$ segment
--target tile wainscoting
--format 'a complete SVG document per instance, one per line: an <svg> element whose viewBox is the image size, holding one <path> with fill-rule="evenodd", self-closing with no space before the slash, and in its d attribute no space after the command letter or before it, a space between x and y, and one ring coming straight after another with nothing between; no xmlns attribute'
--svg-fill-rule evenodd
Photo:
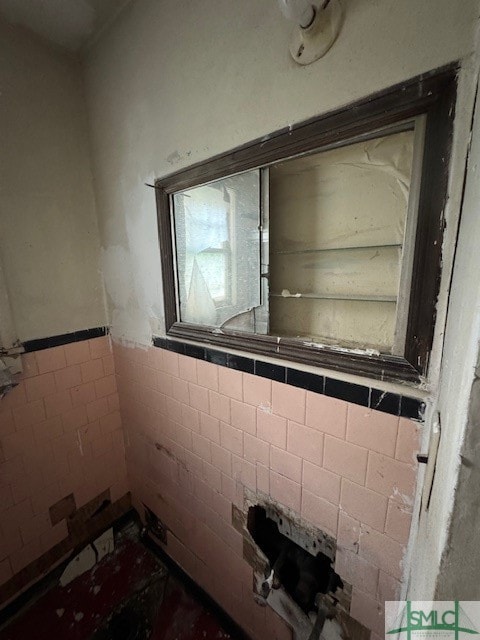
<svg viewBox="0 0 480 640"><path fill-rule="evenodd" d="M23 372L18 385L0 401L0 606L44 573L82 541L72 528L83 508L100 496L110 503L106 514L92 523L91 533L99 526L107 526L109 512L114 519L129 506L125 496L128 492L124 440L110 338L98 329L64 336L26 343L30 350L22 356ZM56 508L65 498L71 509L59 519ZM70 522L68 515L74 516Z"/></svg>
<svg viewBox="0 0 480 640"><path fill-rule="evenodd" d="M252 569L243 557L243 535L232 525L232 505L243 509L245 488L264 494L337 539L336 570L353 588L350 615L372 630L372 639L383 633L383 602L399 595L403 559L409 535L415 483L420 424L408 418L369 408L220 364L157 347L146 350L113 345L122 418L126 436L127 465L133 504L142 516L146 505L168 526L167 553L254 638L274 637L284 639L291 638L291 632L270 608L257 606L253 598Z"/></svg>

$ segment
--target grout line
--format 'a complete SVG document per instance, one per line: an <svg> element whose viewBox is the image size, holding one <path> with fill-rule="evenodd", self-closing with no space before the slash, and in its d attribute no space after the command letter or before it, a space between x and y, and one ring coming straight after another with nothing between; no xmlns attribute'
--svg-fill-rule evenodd
<svg viewBox="0 0 480 640"><path fill-rule="evenodd" d="M252 363L252 374L278 382L288 384L288 372L293 371L304 375L305 383L292 385L309 391L369 408L385 413L422 422L424 402L419 399L379 390L346 381L342 381L280 365L269 363L253 358L242 356L243 367L248 360ZM243 372L243 369L236 367L237 358L229 358L227 353L207 347L190 351L189 356L215 364ZM152 346L184 355L190 344L164 338L154 338ZM323 391L313 391L309 388L313 380L317 380ZM372 408L374 390L380 394L380 398ZM257 372L257 364L261 365L262 373ZM366 390L367 398L365 403L362 400ZM330 382L329 388L327 393L327 382Z"/></svg>

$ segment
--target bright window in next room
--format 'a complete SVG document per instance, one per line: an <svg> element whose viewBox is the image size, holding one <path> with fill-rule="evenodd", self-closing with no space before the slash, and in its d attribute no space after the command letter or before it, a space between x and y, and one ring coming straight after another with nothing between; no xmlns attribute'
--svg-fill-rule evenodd
<svg viewBox="0 0 480 640"><path fill-rule="evenodd" d="M445 200L451 128L454 79L451 72L440 77L433 75L420 84L414 81L401 89L393 89L345 111L332 114L157 181L161 249L168 335L226 346L373 376L379 378L417 380L426 370L433 332L435 300L438 287L443 204Z"/></svg>

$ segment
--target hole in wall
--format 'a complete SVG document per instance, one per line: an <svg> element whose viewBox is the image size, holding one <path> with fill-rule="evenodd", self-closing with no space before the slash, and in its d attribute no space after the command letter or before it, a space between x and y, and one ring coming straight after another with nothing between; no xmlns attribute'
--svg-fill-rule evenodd
<svg viewBox="0 0 480 640"><path fill-rule="evenodd" d="M317 594L335 593L338 588L343 588L343 583L340 577L332 567L332 559L320 551L315 553L306 550L294 542L288 535L288 531L281 533L276 522L268 516L264 507L257 505L249 507L247 517L247 528L255 542L268 559L272 572L265 582L263 586L265 597L270 588L277 589L281 586L306 614L312 611L316 611L316 598ZM316 545L314 541L311 546L316 549ZM282 518L278 523L283 524Z"/></svg>

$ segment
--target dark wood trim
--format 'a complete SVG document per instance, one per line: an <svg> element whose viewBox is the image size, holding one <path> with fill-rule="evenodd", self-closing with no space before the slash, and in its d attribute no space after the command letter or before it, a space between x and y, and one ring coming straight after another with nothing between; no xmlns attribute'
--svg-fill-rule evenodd
<svg viewBox="0 0 480 640"><path fill-rule="evenodd" d="M176 322L177 318L176 292L175 279L176 268L174 263L169 200L169 195L165 189L156 187L157 218L160 247L160 254L163 284L164 311L165 317L165 323L167 330Z"/></svg>
<svg viewBox="0 0 480 640"><path fill-rule="evenodd" d="M436 306L440 285L442 256L443 236L445 224L444 213L448 191L448 179L456 101L456 76L452 75L444 84L436 102L431 107L427 115L424 155L422 170L416 238L407 329L405 358L415 366L420 373L426 373L432 343L436 316Z"/></svg>
<svg viewBox="0 0 480 640"><path fill-rule="evenodd" d="M168 335L175 339L199 341L206 343L249 352L260 355L280 358L284 360L323 367L337 371L347 371L385 381L399 379L411 382L417 382L419 375L415 368L403 358L385 355L371 355L352 353L347 350L334 349L318 346L305 346L302 341L292 338L279 338L275 336L249 334L231 331L220 334L199 326L179 322L175 322L170 328Z"/></svg>
<svg viewBox="0 0 480 640"><path fill-rule="evenodd" d="M434 333L435 311L441 275L441 256L444 221L443 214L446 200L455 107L458 63L423 75L335 111L279 131L155 181L167 335L180 339L193 340L270 356L388 381L419 382L426 373ZM302 340L253 335L231 331L219 333L211 328L178 322L175 286L175 267L173 255L169 199L174 192L256 167L264 166L302 153L320 150L328 145L346 143L358 136L419 116L426 115L425 147L420 189L418 221L409 310L405 357L360 354L325 346L306 346Z"/></svg>

